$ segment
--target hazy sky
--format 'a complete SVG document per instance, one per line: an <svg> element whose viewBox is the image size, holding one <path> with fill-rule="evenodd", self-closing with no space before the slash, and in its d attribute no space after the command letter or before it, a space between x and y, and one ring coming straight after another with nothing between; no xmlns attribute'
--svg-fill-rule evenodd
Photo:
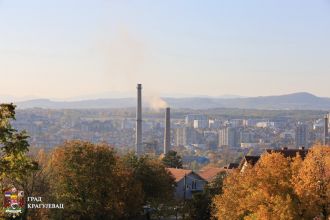
<svg viewBox="0 0 330 220"><path fill-rule="evenodd" d="M123 96L134 95L137 81L143 83L144 91L164 95L205 95L216 96L226 94L253 96L290 93L300 91L306 91L321 96L330 96L330 0L324 0L202 0L52 0L0 0L0 59L1 95L20 97L69 98L101 97L113 95Z"/></svg>

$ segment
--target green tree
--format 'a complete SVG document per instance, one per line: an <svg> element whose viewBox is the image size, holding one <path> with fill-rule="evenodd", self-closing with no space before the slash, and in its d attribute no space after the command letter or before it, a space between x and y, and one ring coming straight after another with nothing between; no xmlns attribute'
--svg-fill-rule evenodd
<svg viewBox="0 0 330 220"><path fill-rule="evenodd" d="M27 191L27 180L34 171L38 169L38 164L34 161L30 159L27 155L29 149L28 136L25 131L19 132L11 126L11 121L15 119L15 106L12 104L1 104L0 107L0 188L1 192L8 187L13 186L17 188L22 190ZM22 216L24 220L26 217L26 212ZM4 212L2 209L0 212Z"/></svg>
<svg viewBox="0 0 330 220"><path fill-rule="evenodd" d="M88 142L76 141L70 141L55 149L51 156L48 168L48 172L51 180L50 188L54 200L59 203L64 203L65 210L57 210L53 215L53 219L79 219L83 220L96 219L125 219L139 214L142 207L143 196L140 183L134 178L132 170L123 165L111 147L106 144L93 144Z"/></svg>
<svg viewBox="0 0 330 220"><path fill-rule="evenodd" d="M194 219L203 220L207 220L214 219L212 215L213 205L212 201L215 196L220 194L222 193L223 181L227 175L228 174L224 171L218 174L214 179L207 184L203 192L195 194L193 196L192 200L187 202L187 206L186 210L188 211L189 219L194 220Z"/></svg>
<svg viewBox="0 0 330 220"><path fill-rule="evenodd" d="M168 168L183 168L183 165L181 156L178 155L176 151L173 151L171 150L166 153L162 160L163 164Z"/></svg>
<svg viewBox="0 0 330 220"><path fill-rule="evenodd" d="M133 154L127 154L123 159L124 163L133 170L134 178L142 184L142 188L144 193L144 203L152 206L152 208L161 213L168 208L168 206L172 205L175 187L175 183L174 179L171 175L166 169L164 165L157 159L153 159L147 156L138 157Z"/></svg>

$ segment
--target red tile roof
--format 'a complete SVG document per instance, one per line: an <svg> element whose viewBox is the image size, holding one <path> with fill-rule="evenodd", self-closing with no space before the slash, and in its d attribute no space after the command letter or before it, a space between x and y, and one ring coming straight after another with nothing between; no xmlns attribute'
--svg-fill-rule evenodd
<svg viewBox="0 0 330 220"><path fill-rule="evenodd" d="M188 175L192 173L194 171L190 170L181 169L173 168L166 168L172 175L175 179L175 182L178 182L183 179L185 175Z"/></svg>
<svg viewBox="0 0 330 220"><path fill-rule="evenodd" d="M208 181L210 181L216 177L219 173L225 171L223 172L227 172L228 170L223 168L213 167L209 167L205 169L200 171L199 174L202 178Z"/></svg>

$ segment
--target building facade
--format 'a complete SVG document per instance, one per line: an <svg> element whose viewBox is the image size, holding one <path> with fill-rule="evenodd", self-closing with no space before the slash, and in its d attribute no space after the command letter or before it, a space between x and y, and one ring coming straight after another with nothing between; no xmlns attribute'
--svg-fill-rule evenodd
<svg viewBox="0 0 330 220"><path fill-rule="evenodd" d="M295 136L295 143L296 147L307 147L309 146L308 139L309 134L308 130L308 126L307 125L302 123L298 123L297 127L296 125Z"/></svg>
<svg viewBox="0 0 330 220"><path fill-rule="evenodd" d="M219 130L219 141L218 146L221 147L227 146L232 148L239 147L240 143L240 134L238 129L236 128L230 127L226 127Z"/></svg>

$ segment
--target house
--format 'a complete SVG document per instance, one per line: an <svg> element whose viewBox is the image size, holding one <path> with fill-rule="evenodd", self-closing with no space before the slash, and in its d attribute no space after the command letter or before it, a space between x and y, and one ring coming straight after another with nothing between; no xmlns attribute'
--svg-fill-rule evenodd
<svg viewBox="0 0 330 220"><path fill-rule="evenodd" d="M239 164L233 163L231 163L226 166L222 168L216 167L207 167L199 172L199 175L208 182L210 182L219 174L223 172L223 173L227 173L230 172L235 169L238 168Z"/></svg>
<svg viewBox="0 0 330 220"><path fill-rule="evenodd" d="M289 149L285 147L281 149L268 149L264 152L267 153L281 153L284 157L289 158L293 158L297 156L298 155L303 159L305 158L308 153L308 149L303 148L295 149ZM239 170L242 172L244 172L244 171L249 165L253 167L258 161L259 160L261 156L245 156L241 162L239 166Z"/></svg>
<svg viewBox="0 0 330 220"><path fill-rule="evenodd" d="M305 149L304 147L297 149L289 149L286 147L285 147L281 149L274 149L276 150L268 149L265 151L268 153L279 153L283 154L284 157L289 158L293 158L298 154L304 160L308 153L308 149Z"/></svg>
<svg viewBox="0 0 330 220"><path fill-rule="evenodd" d="M242 172L244 172L244 171L248 166L252 166L252 167L257 163L260 158L260 156L244 156L244 157L241 162L239 166L239 170Z"/></svg>
<svg viewBox="0 0 330 220"><path fill-rule="evenodd" d="M191 199L193 194L199 192L203 192L204 188L207 183L208 182L199 175L193 171L191 170L172 168L167 168L170 174L174 177L176 184L175 197L178 199Z"/></svg>
<svg viewBox="0 0 330 220"><path fill-rule="evenodd" d="M229 169L227 170L236 169L239 167L239 164L237 163L229 163L228 165L223 168L225 169Z"/></svg>
<svg viewBox="0 0 330 220"><path fill-rule="evenodd" d="M204 169L199 172L199 175L208 182L210 182L219 174L223 172L225 173L226 171L227 170L223 168L213 167L208 167Z"/></svg>

